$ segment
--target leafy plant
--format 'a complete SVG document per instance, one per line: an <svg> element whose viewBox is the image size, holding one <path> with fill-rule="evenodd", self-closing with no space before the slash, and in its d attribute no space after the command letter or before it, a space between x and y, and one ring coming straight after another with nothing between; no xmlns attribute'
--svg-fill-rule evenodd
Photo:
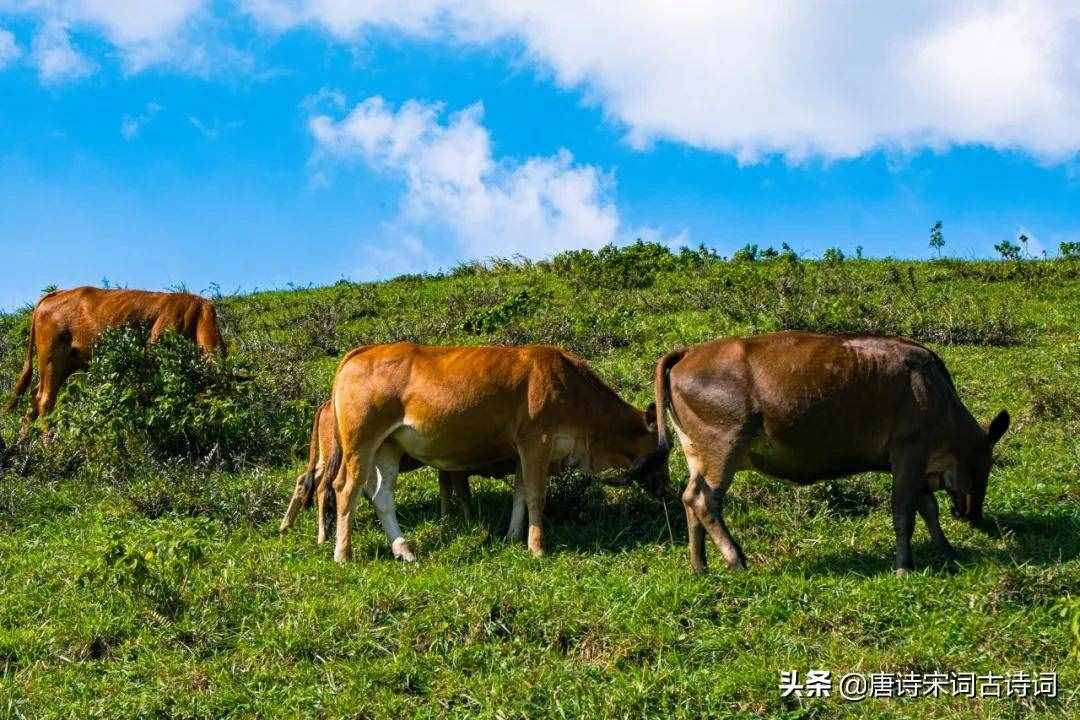
<svg viewBox="0 0 1080 720"><path fill-rule="evenodd" d="M1059 616L1068 622L1072 642L1071 653L1073 657L1080 658L1080 597L1073 597L1069 596L1059 600L1056 606Z"/></svg>
<svg viewBox="0 0 1080 720"><path fill-rule="evenodd" d="M936 251L939 258L945 243L943 232L943 221L937 220L930 230L930 234L929 247Z"/></svg>
<svg viewBox="0 0 1080 720"><path fill-rule="evenodd" d="M72 377L64 388L54 416L59 446L107 473L144 454L156 460L172 457L203 459L209 457L226 466L236 466L241 460L280 459L305 443L305 406L274 396L260 378L238 380L237 366L229 359L205 355L200 348L176 333L165 333L157 342L147 345L147 328L133 325L107 330L95 344L89 369Z"/></svg>
<svg viewBox="0 0 1080 720"><path fill-rule="evenodd" d="M828 264L838 264L843 262L845 258L843 251L838 248L832 247L825 250L822 256L822 261Z"/></svg>
<svg viewBox="0 0 1080 720"><path fill-rule="evenodd" d="M759 250L757 244L748 244L735 252L732 256L732 261L737 262L752 262L757 260L759 255ZM773 251L773 255L775 255L775 251Z"/></svg>
<svg viewBox="0 0 1080 720"><path fill-rule="evenodd" d="M1021 260L1021 247L1007 239L993 246L1003 260L1017 261Z"/></svg>
<svg viewBox="0 0 1080 720"><path fill-rule="evenodd" d="M497 305L475 309L468 314L461 324L461 329L472 334L488 334L496 332L518 317L536 312L538 308L538 298L525 289L512 295Z"/></svg>
<svg viewBox="0 0 1080 720"><path fill-rule="evenodd" d="M192 571L204 558L208 550L208 539L213 533L208 521L199 521L194 523L170 528L167 533L151 541L140 543L132 542L121 530L112 530L97 563L88 576L95 584L128 593L136 602L148 605L153 612L173 620L179 617L187 607L192 586Z"/></svg>

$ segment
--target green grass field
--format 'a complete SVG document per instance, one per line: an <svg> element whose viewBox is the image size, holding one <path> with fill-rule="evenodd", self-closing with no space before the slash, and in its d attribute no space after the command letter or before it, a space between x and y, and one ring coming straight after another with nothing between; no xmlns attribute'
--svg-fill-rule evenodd
<svg viewBox="0 0 1080 720"><path fill-rule="evenodd" d="M495 262L439 276L225 297L218 302L232 356L260 379L269 406L289 407L296 418L264 454L203 460L129 454L118 470L103 443L77 449L100 430L92 423L74 440L10 449L0 477L0 718L449 717L822 717L1024 718L1080 716L1076 641L1058 601L1080 595L1080 261L936 262L762 260L725 263L704 253L672 254L644 244L621 252L569 254L543 264ZM357 512L353 564L336 566L330 545L316 546L312 512L282 537L276 528L304 459L311 412L328 391L337 359L352 345L404 338L435 343L550 342L574 349L631 402L645 406L655 358L679 344L787 327L901 333L927 342L945 358L966 404L984 421L1003 406L1013 413L1013 427L1001 443L986 502L989 534L943 516L944 530L965 557L955 574L941 564L920 520L915 531L916 574L895 578L887 475L864 475L801 489L745 472L736 477L725 517L751 563L748 573L727 572L710 547L711 571L697 578L688 572L682 507L665 508L636 489L602 490L571 477L553 482L546 558L502 541L512 500L505 482L474 480L475 522L439 516L435 476L426 470L399 479L398 514L420 562L409 567L394 560L369 505ZM1058 698L781 699L779 670L851 672L1059 672ZM26 312L0 318L0 390L8 392L25 349ZM685 464L677 451L672 458L672 479L685 483ZM18 418L7 416L0 433L12 447Z"/></svg>

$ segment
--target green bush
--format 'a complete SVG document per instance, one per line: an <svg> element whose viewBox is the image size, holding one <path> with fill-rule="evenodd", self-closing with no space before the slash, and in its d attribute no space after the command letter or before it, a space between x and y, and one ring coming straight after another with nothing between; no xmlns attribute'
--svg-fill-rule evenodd
<svg viewBox="0 0 1080 720"><path fill-rule="evenodd" d="M468 333L484 335L493 333L501 329L513 320L524 315L535 313L540 300L526 289L515 293L505 300L495 305L473 309L467 313L459 328Z"/></svg>
<svg viewBox="0 0 1080 720"><path fill-rule="evenodd" d="M282 460L306 444L309 409L294 398L280 397L261 375L242 379L235 364L229 359L205 355L196 345L173 332L148 345L146 327L128 326L107 330L94 345L93 358L87 370L72 377L62 391L54 417L57 451L67 449L84 464L97 465L103 472L115 474L144 455L156 461L172 458L208 461L226 467L235 467L243 462Z"/></svg>
<svg viewBox="0 0 1080 720"><path fill-rule="evenodd" d="M651 287L655 281L657 273L673 269L680 263L668 248L660 244L639 240L633 244L620 248L613 245L605 246L595 253L589 250L566 251L555 256L551 262L551 267L555 272L566 275L571 282L583 289L637 289Z"/></svg>
<svg viewBox="0 0 1080 720"><path fill-rule="evenodd" d="M133 544L119 528L113 530L97 563L86 575L86 580L95 586L107 590L118 590L129 595L136 604L144 606L152 612L169 620L177 619L189 605L193 586L192 571L205 557L212 532L208 522L198 521L193 524L177 526L143 543Z"/></svg>

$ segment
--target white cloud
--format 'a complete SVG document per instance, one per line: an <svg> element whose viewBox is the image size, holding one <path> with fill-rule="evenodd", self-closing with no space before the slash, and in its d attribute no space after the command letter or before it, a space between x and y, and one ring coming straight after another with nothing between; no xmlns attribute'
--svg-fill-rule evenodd
<svg viewBox="0 0 1080 720"><path fill-rule="evenodd" d="M143 0L0 0L0 14L24 15L38 21L42 29L61 27L66 32L92 33L112 46L127 72L136 73L155 65L170 65L184 72L203 75L240 63L250 65L252 59L225 44L205 26L213 26L216 22L210 14L208 0L175 0L147 2ZM78 74L58 74L56 80L86 75L89 71Z"/></svg>
<svg viewBox="0 0 1080 720"><path fill-rule="evenodd" d="M39 77L43 83L53 84L86 76L94 72L95 64L72 46L67 28L62 24L50 22L39 29L32 41L32 58L38 70Z"/></svg>
<svg viewBox="0 0 1080 720"><path fill-rule="evenodd" d="M219 119L215 118L210 122L204 121L195 116L189 116L189 122L207 139L211 141L215 141L225 132L236 129L242 125L241 121L232 121L223 123Z"/></svg>
<svg viewBox="0 0 1080 720"><path fill-rule="evenodd" d="M1065 161L1080 148L1080 5L1066 0L883 4L830 1L818 3L748 0L719 3L619 2L467 0L423 0L418 2L323 0L248 0L241 5L261 24L280 32L301 25L319 26L336 38L351 42L374 30L466 44L520 43L524 56L563 87L579 89L627 131L627 141L639 148L661 139L732 154L746 163L777 152L796 162L809 157L848 158L879 149L894 151L972 143L1026 151L1048 161Z"/></svg>
<svg viewBox="0 0 1080 720"><path fill-rule="evenodd" d="M147 123L161 110L161 106L154 102L148 102L141 114L134 116L127 114L122 117L120 132L124 139L129 141L135 139L140 133L143 127Z"/></svg>
<svg viewBox="0 0 1080 720"><path fill-rule="evenodd" d="M477 103L440 121L444 107L410 100L395 110L378 96L361 101L343 120L320 114L311 118L308 125L317 145L316 167L333 160L353 158L405 182L399 215L388 234L398 237L451 237L458 257L479 258L519 253L536 259L567 248L596 247L619 240L619 216L611 195L612 178L593 166L577 164L566 149L548 157L532 157L520 162L494 159L489 134L481 123L483 108ZM430 252L415 248L408 254L430 264Z"/></svg>
<svg viewBox="0 0 1080 720"><path fill-rule="evenodd" d="M17 59L21 56L22 52L18 45L14 34L7 30L0 28L0 69L4 68L10 63Z"/></svg>

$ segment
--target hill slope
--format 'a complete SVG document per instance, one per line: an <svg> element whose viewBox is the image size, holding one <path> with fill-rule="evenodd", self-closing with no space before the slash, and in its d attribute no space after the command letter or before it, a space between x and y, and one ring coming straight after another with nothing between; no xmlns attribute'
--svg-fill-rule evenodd
<svg viewBox="0 0 1080 720"><path fill-rule="evenodd" d="M133 458L118 471L76 456L51 461L40 446L10 456L0 480L0 717L643 717L757 717L1018 717L1076 715L1080 674L1069 656L1072 637L1055 603L1080 589L1080 262L1011 263L769 260L724 262L704 252L670 253L653 245L564 255L549 263L461 267L450 275L224 297L218 302L233 356L255 374L272 401L306 419L275 438L291 460L272 454L231 462ZM474 480L476 523L439 517L434 475L428 470L401 478L398 505L402 524L421 561L414 567L395 563L369 507L358 512L353 565L335 566L329 546L316 547L310 512L284 537L275 530L302 462L311 411L327 392L337 358L352 345L401 339L440 343L545 342L567 346L589 359L602 376L639 407L649 400L653 362L670 348L718 336L793 327L906 334L931 344L948 363L963 398L979 419L1009 407L1015 426L1002 442L985 507L997 530L985 535L948 518L944 530L966 557L959 573L944 571L920 521L915 536L916 575L894 578L887 476L866 475L798 490L746 472L737 477L729 497L728 523L749 557L750 572L689 575L681 507L663 508L636 490L602 491L571 478L554 483L548 557L538 560L500 539L509 518L510 492L502 482ZM1059 699L800 700L779 697L778 670L1060 672ZM8 391L25 347L26 314L0 319L0 390ZM685 464L673 454L673 478L685 481ZM17 420L8 417L1 432L10 444Z"/></svg>

